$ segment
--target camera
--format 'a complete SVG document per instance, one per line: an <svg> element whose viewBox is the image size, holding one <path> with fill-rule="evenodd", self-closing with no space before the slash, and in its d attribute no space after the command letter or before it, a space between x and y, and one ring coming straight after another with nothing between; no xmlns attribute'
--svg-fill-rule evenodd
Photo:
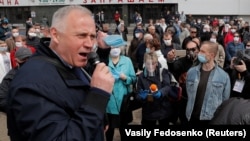
<svg viewBox="0 0 250 141"><path fill-rule="evenodd" d="M242 60L245 62L249 62L250 60L250 50L247 49L243 51L241 50L242 51L237 51L236 53L236 57L233 61L233 64L236 65L242 65L241 59Z"/></svg>

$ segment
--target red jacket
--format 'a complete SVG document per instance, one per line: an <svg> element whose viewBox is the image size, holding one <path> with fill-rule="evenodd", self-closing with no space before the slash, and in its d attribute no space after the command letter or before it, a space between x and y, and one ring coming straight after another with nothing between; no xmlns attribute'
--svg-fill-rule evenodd
<svg viewBox="0 0 250 141"><path fill-rule="evenodd" d="M114 19L115 21L119 21L120 18L120 14L119 13L115 13L114 15Z"/></svg>

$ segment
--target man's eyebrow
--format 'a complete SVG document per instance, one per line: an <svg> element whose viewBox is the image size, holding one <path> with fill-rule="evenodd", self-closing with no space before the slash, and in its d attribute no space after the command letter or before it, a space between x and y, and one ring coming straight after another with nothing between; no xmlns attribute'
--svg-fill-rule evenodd
<svg viewBox="0 0 250 141"><path fill-rule="evenodd" d="M77 36L80 36L78 35L83 36L88 36L88 35L92 37L96 37L97 35L93 33L92 35L90 32L90 34L86 32L82 32L80 33L76 33Z"/></svg>

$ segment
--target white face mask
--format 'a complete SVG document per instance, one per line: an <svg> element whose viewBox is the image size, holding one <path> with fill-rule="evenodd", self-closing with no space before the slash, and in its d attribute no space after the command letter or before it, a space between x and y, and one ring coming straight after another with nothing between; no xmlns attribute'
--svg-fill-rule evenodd
<svg viewBox="0 0 250 141"><path fill-rule="evenodd" d="M19 33L18 32L16 33L11 34L14 36L12 37L16 37L19 36Z"/></svg>
<svg viewBox="0 0 250 141"><path fill-rule="evenodd" d="M171 45L171 41L173 40L164 40L164 42L166 46L170 46Z"/></svg>
<svg viewBox="0 0 250 141"><path fill-rule="evenodd" d="M15 42L16 47L22 47L22 45L23 47L22 42Z"/></svg>
<svg viewBox="0 0 250 141"><path fill-rule="evenodd" d="M216 39L214 38L210 38L210 41L216 43Z"/></svg>
<svg viewBox="0 0 250 141"><path fill-rule="evenodd" d="M234 37L234 41L237 42L239 41L239 37Z"/></svg>
<svg viewBox="0 0 250 141"><path fill-rule="evenodd" d="M40 32L40 29L35 29L36 32Z"/></svg>
<svg viewBox="0 0 250 141"><path fill-rule="evenodd" d="M135 33L135 37L138 38L139 38L140 34L141 33Z"/></svg>
<svg viewBox="0 0 250 141"><path fill-rule="evenodd" d="M121 52L121 48L112 48L110 52L111 57L118 57L119 56Z"/></svg>
<svg viewBox="0 0 250 141"><path fill-rule="evenodd" d="M7 47L6 46L2 46L1 48L0 46L0 52L6 52L7 51Z"/></svg>
<svg viewBox="0 0 250 141"><path fill-rule="evenodd" d="M27 34L31 37L36 37L37 36L36 33L29 33Z"/></svg>
<svg viewBox="0 0 250 141"><path fill-rule="evenodd" d="M236 29L231 29L231 32L234 33L236 32Z"/></svg>

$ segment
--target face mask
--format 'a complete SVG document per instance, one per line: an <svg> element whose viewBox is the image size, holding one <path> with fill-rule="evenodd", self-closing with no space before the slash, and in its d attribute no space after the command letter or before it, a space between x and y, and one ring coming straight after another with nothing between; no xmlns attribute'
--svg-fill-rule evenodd
<svg viewBox="0 0 250 141"><path fill-rule="evenodd" d="M216 43L216 39L214 38L210 38L210 40L211 42Z"/></svg>
<svg viewBox="0 0 250 141"><path fill-rule="evenodd" d="M35 29L36 32L40 32L40 29Z"/></svg>
<svg viewBox="0 0 250 141"><path fill-rule="evenodd" d="M171 41L173 40L164 40L164 42L166 46L170 46L171 45Z"/></svg>
<svg viewBox="0 0 250 141"><path fill-rule="evenodd" d="M234 41L237 42L239 41L239 37L234 37Z"/></svg>
<svg viewBox="0 0 250 141"><path fill-rule="evenodd" d="M250 47L248 46L246 46L246 49L250 49Z"/></svg>
<svg viewBox="0 0 250 141"><path fill-rule="evenodd" d="M8 27L9 26L4 26L2 27L6 29Z"/></svg>
<svg viewBox="0 0 250 141"><path fill-rule="evenodd" d="M236 32L236 29L231 29L231 32L234 33Z"/></svg>
<svg viewBox="0 0 250 141"><path fill-rule="evenodd" d="M40 38L44 37L44 34L42 33L38 34L40 35Z"/></svg>
<svg viewBox="0 0 250 141"><path fill-rule="evenodd" d="M136 33L135 36L137 38L139 38L140 34L141 33Z"/></svg>
<svg viewBox="0 0 250 141"><path fill-rule="evenodd" d="M213 31L214 34L218 34L218 31Z"/></svg>
<svg viewBox="0 0 250 141"><path fill-rule="evenodd" d="M150 48L146 48L146 53L150 53L151 49L150 51Z"/></svg>
<svg viewBox="0 0 250 141"><path fill-rule="evenodd" d="M0 52L6 52L7 51L7 47L3 46L5 47L0 47Z"/></svg>
<svg viewBox="0 0 250 141"><path fill-rule="evenodd" d="M111 57L118 57L120 55L121 49L119 48L112 48L110 52Z"/></svg>
<svg viewBox="0 0 250 141"><path fill-rule="evenodd" d="M200 24L201 22L202 21L198 21L196 22Z"/></svg>
<svg viewBox="0 0 250 141"><path fill-rule="evenodd" d="M18 32L16 33L11 34L14 36L12 37L16 37L19 36L19 33Z"/></svg>
<svg viewBox="0 0 250 141"><path fill-rule="evenodd" d="M23 47L22 42L15 42L16 47L22 47L22 45Z"/></svg>
<svg viewBox="0 0 250 141"><path fill-rule="evenodd" d="M187 54L186 55L188 59L193 60L195 59L195 55L193 51L187 51Z"/></svg>
<svg viewBox="0 0 250 141"><path fill-rule="evenodd" d="M208 61L205 56L206 55L198 54L198 60L202 63L207 63Z"/></svg>
<svg viewBox="0 0 250 141"><path fill-rule="evenodd" d="M97 50L97 46L98 45L94 44L92 50L94 52L98 51Z"/></svg>
<svg viewBox="0 0 250 141"><path fill-rule="evenodd" d="M31 37L36 37L37 36L36 33L29 33L27 34Z"/></svg>

